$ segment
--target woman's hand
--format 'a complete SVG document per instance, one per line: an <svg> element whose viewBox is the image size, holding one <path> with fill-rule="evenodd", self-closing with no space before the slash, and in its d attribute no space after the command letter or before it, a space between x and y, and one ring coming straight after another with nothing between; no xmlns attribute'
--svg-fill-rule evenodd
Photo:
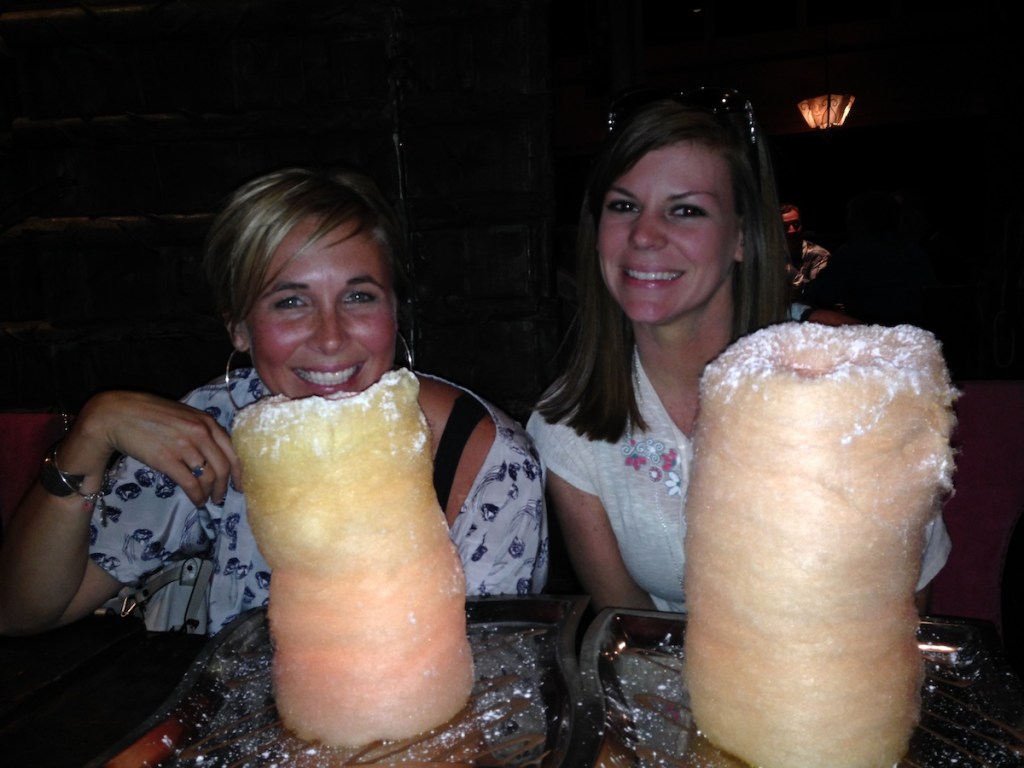
<svg viewBox="0 0 1024 768"><path fill-rule="evenodd" d="M79 473L96 471L99 456L104 467L112 454L116 452L130 456L171 478L198 507L210 500L220 502L225 498L230 480L241 489L241 467L228 434L209 414L182 403L143 393L113 391L98 395L86 404L59 450L60 467L65 471Z"/></svg>
<svg viewBox="0 0 1024 768"><path fill-rule="evenodd" d="M196 505L224 499L231 479L240 488L241 468L228 434L211 416L192 407L152 395L127 392L109 392L95 396L81 410L66 437L58 444L56 458L62 472L84 476L79 492L61 496L49 492L39 483L26 495L7 526L0 551L0 634L22 634L36 632L73 621L87 615L116 593L121 584L88 558L91 509L81 496L99 491L107 464L114 452L128 455L173 479Z"/></svg>

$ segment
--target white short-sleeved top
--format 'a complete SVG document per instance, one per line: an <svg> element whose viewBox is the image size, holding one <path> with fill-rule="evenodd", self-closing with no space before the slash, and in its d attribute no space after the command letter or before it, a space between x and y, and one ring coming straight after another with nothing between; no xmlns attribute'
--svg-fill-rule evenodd
<svg viewBox="0 0 1024 768"><path fill-rule="evenodd" d="M683 588L683 540L686 530L684 507L693 455L692 442L669 417L641 365L636 360L636 367L640 410L648 427L647 431L629 431L617 442L591 441L564 424L549 424L535 411L526 428L533 438L546 468L583 492L599 497L618 541L623 560L631 576L641 588L648 592L659 610L685 611Z"/></svg>

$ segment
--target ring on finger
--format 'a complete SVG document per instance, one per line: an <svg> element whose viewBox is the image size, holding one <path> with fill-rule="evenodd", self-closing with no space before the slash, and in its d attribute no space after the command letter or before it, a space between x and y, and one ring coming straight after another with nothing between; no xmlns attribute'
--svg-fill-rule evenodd
<svg viewBox="0 0 1024 768"><path fill-rule="evenodd" d="M191 472L194 477L199 478L203 476L207 462L205 459L202 463L191 468Z"/></svg>

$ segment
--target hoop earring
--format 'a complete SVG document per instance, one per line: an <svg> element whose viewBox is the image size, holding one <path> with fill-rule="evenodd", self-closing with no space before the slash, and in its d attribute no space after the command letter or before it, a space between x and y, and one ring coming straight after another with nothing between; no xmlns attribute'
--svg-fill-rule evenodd
<svg viewBox="0 0 1024 768"><path fill-rule="evenodd" d="M412 351L409 345L401 332L397 332L396 335L397 339L401 342L402 349L404 353L405 363L405 367L412 371L414 364L414 359Z"/></svg>
<svg viewBox="0 0 1024 768"><path fill-rule="evenodd" d="M225 369L223 382L228 396L231 403L234 407L236 411L241 410L242 407L236 402L233 396L233 387L231 383L230 376L232 368L232 362L238 350L233 348L228 357Z"/></svg>

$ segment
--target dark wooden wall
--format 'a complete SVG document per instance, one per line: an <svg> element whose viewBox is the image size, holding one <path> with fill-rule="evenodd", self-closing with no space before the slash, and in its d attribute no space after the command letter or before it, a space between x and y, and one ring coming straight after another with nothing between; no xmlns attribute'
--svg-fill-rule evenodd
<svg viewBox="0 0 1024 768"><path fill-rule="evenodd" d="M1024 377L1024 218L1021 77L1021 10L1014 0L983 0L966 9L919 0L784 0L755 4L734 0L410 0L6 0L0 15L0 409L77 409L90 393L109 387L144 388L174 397L222 372L229 346L197 270L199 244L212 213L232 187L258 173L291 164L356 164L375 175L408 224L416 295L412 339L419 367L471 386L521 417L548 381L572 299L572 240L584 177L602 136L603 112L612 93L632 83L736 85L751 94L774 154L782 195L800 204L811 227L828 246L841 244L843 207L849 196L868 187L916 187L930 192L941 227L962 254L962 275L933 301L955 373L962 378ZM849 124L827 135L803 127L794 102L822 89L826 61L833 84L858 96Z"/></svg>
<svg viewBox="0 0 1024 768"><path fill-rule="evenodd" d="M0 409L78 409L91 393L107 387L141 388L174 397L222 373L230 347L197 270L200 241L211 216L227 193L253 175L288 165L357 165L375 176L408 225L415 295L412 343L419 368L463 382L522 417L544 384L559 332L549 262L553 202L550 167L547 13L546 0L353 1L349 0L169 0L161 2L10 0L0 10L0 370Z"/></svg>
<svg viewBox="0 0 1024 768"><path fill-rule="evenodd" d="M708 85L740 88L751 98L774 159L781 197L798 204L817 241L834 250L845 242L845 208L852 195L868 190L912 192L926 204L934 226L933 237L949 243L951 272L928 291L929 328L940 337L954 376L965 379L1024 378L1024 157L1024 101L1016 96L1024 86L1023 5L1015 0L978 0L965 7L922 0L680 0L668 4L645 0L557 0L552 5L553 152L557 215L556 262L568 270L583 178L601 138L609 98L620 89L638 82L679 89ZM828 91L854 94L857 98L846 125L826 132L808 129L796 107L798 100Z"/></svg>

